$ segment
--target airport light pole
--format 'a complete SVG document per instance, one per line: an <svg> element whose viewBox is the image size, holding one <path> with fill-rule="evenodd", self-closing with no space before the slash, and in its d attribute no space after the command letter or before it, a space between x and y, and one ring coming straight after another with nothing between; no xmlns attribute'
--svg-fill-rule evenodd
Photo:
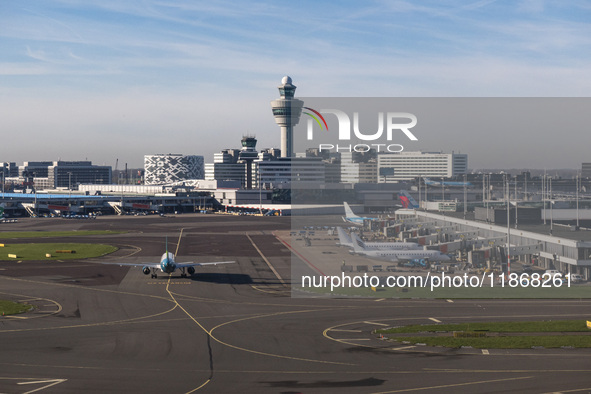
<svg viewBox="0 0 591 394"><path fill-rule="evenodd" d="M488 202L490 198L490 174L485 174L486 184L486 204L487 220L487 224L489 221L489 209Z"/></svg>
<svg viewBox="0 0 591 394"><path fill-rule="evenodd" d="M579 227L579 174L577 174L576 177L576 224L577 230Z"/></svg>
<svg viewBox="0 0 591 394"><path fill-rule="evenodd" d="M445 187L443 178L441 178L442 194L442 201L440 204L441 211L443 216L445 216L445 191L444 189Z"/></svg>
<svg viewBox="0 0 591 394"><path fill-rule="evenodd" d="M485 203L485 184L486 174L483 173L482 176L482 197L483 207Z"/></svg>
<svg viewBox="0 0 591 394"><path fill-rule="evenodd" d="M550 222L550 235L552 235L553 231L553 208L554 202L552 194L552 178L550 178L549 180L550 192L550 196L549 194L550 200L550 211L551 215Z"/></svg>
<svg viewBox="0 0 591 394"><path fill-rule="evenodd" d="M464 220L466 219L467 209L467 188L466 183L467 177L465 173L464 176L464 197L464 216L463 214Z"/></svg>
<svg viewBox="0 0 591 394"><path fill-rule="evenodd" d="M419 202L419 210L421 206L421 176L419 176L418 181L418 188L419 196L418 194Z"/></svg>
<svg viewBox="0 0 591 394"><path fill-rule="evenodd" d="M510 254L510 214L509 193L509 181L507 176L506 178L507 183L506 181L507 209L507 272L509 276L511 272L510 267L511 263Z"/></svg>
<svg viewBox="0 0 591 394"><path fill-rule="evenodd" d="M428 185L425 181L424 187L425 186L424 198L425 200L425 205L427 208L428 200ZM427 210L426 208L425 210Z"/></svg>
<svg viewBox="0 0 591 394"><path fill-rule="evenodd" d="M546 193L545 189L546 181L546 170L544 170L544 174L542 180L542 191L543 207L544 225L546 224Z"/></svg>
<svg viewBox="0 0 591 394"><path fill-rule="evenodd" d="M515 178L515 192L514 196L515 200L515 228L517 228L518 224L518 209L517 190L517 175Z"/></svg>

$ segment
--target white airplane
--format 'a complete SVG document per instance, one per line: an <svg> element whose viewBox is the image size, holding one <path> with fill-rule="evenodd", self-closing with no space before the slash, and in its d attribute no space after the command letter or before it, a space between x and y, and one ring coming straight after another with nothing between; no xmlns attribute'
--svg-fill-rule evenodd
<svg viewBox="0 0 591 394"><path fill-rule="evenodd" d="M166 252L161 256L160 263L104 263L101 264L108 264L124 266L138 267L142 267L142 272L146 275L151 274L151 278L157 278L157 269L164 273L171 274L176 271L177 268L181 270L181 277L187 277L187 273L192 276L195 272L195 266L200 266L235 263L235 261L209 262L201 263L188 262L180 263L175 262L175 255L171 252L168 251L168 243L166 239Z"/></svg>
<svg viewBox="0 0 591 394"><path fill-rule="evenodd" d="M356 253L364 255L371 258L394 262L401 260L428 259L431 261L446 261L450 260L450 257L436 250L391 250L370 250L364 247L364 243L358 238L356 234L352 234L353 242L353 248Z"/></svg>
<svg viewBox="0 0 591 394"><path fill-rule="evenodd" d="M455 186L472 186L471 182L448 181L434 181L429 178L424 178L424 183L427 185L434 185Z"/></svg>
<svg viewBox="0 0 591 394"><path fill-rule="evenodd" d="M410 242L365 242L361 241L363 246L366 250L421 250L424 248L422 246L416 243ZM346 247L354 248L354 242L349 235L345 232L343 228L337 226L337 231L339 238L339 244Z"/></svg>
<svg viewBox="0 0 591 394"><path fill-rule="evenodd" d="M347 202L343 202L344 207L345 211L345 216L343 217L343 221L352 223L356 225L363 225L365 219L366 220L379 220L378 218L366 217L361 217L355 214L354 214L352 210Z"/></svg>

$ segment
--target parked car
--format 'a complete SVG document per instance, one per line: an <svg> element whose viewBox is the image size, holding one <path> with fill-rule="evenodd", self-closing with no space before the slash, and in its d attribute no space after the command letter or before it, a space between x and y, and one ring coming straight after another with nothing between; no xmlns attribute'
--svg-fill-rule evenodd
<svg viewBox="0 0 591 394"><path fill-rule="evenodd" d="M580 283L585 281L584 277L582 275L578 274L570 274L570 279L571 283Z"/></svg>

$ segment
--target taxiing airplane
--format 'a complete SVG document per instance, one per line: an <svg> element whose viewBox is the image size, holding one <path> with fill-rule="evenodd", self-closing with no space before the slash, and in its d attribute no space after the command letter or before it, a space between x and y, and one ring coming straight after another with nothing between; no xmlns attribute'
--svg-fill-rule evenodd
<svg viewBox="0 0 591 394"><path fill-rule="evenodd" d="M366 242L360 241L363 243L363 247L367 250L421 250L424 248L416 243L408 242ZM350 248L354 248L354 242L351 237L347 234L343 228L337 226L337 231L339 239L339 244Z"/></svg>
<svg viewBox="0 0 591 394"><path fill-rule="evenodd" d="M455 186L472 186L471 182L467 182L449 181L434 181L429 178L424 178L424 183L427 185L434 185Z"/></svg>
<svg viewBox="0 0 591 394"><path fill-rule="evenodd" d="M379 220L378 218L368 217L361 217L355 214L354 214L352 210L347 202L343 202L344 207L345 211L345 217L343 217L343 221L352 223L356 225L363 225L365 219L366 220Z"/></svg>
<svg viewBox="0 0 591 394"><path fill-rule="evenodd" d="M450 257L440 252L441 251L422 249L424 250L380 250L382 249L372 250L364 247L364 243L358 238L356 234L352 234L353 244L353 248L356 253L367 256L367 257L382 260L394 262L401 260L428 259L431 261L446 261L450 260Z"/></svg>
<svg viewBox="0 0 591 394"><path fill-rule="evenodd" d="M175 262L175 255L171 252L168 251L168 243L166 239L166 252L161 256L160 263L108 263L101 263L104 264L108 264L124 266L138 267L142 267L142 272L146 275L151 274L151 278L157 278L157 271L159 270L164 273L171 274L177 270L175 269L180 269L181 273L181 277L187 277L187 272L191 277L195 272L195 266L200 266L235 263L235 261L209 262L201 263L188 262L180 263Z"/></svg>

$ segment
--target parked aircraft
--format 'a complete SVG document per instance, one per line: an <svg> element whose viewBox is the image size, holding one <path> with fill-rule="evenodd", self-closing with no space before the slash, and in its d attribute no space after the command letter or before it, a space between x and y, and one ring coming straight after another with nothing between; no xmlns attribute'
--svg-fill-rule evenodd
<svg viewBox="0 0 591 394"><path fill-rule="evenodd" d="M368 250L415 250L422 249L424 248L416 243L408 242L362 242L364 247ZM354 242L351 237L347 234L343 228L337 226L337 231L339 238L339 244L346 247L354 248Z"/></svg>
<svg viewBox="0 0 591 394"><path fill-rule="evenodd" d="M419 205L413 197L406 190L402 190L398 193L402 206L402 208L407 209L418 209Z"/></svg>
<svg viewBox="0 0 591 394"><path fill-rule="evenodd" d="M352 210L347 202L343 202L344 207L345 211L345 217L343 217L343 221L352 223L356 225L363 225L365 219L366 220L379 220L378 218L366 217L361 217L355 214L354 214Z"/></svg>
<svg viewBox="0 0 591 394"><path fill-rule="evenodd" d="M181 273L181 277L187 277L187 273L192 276L195 272L195 266L199 266L223 264L235 263L235 261L209 262L201 263L187 262L181 263L177 263L175 259L175 255L171 252L168 251L168 243L166 240L166 252L162 255L159 263L101 263L104 264L110 264L123 266L142 267L142 272L146 275L151 274L151 278L157 278L157 269L164 273L171 274L177 270L175 269L180 269Z"/></svg>
<svg viewBox="0 0 591 394"><path fill-rule="evenodd" d="M365 247L363 241L360 240L356 234L352 234L353 246L355 253L361 254L371 258L394 262L401 260L428 259L431 261L446 261L450 260L450 257L436 250L393 250L369 249Z"/></svg>

